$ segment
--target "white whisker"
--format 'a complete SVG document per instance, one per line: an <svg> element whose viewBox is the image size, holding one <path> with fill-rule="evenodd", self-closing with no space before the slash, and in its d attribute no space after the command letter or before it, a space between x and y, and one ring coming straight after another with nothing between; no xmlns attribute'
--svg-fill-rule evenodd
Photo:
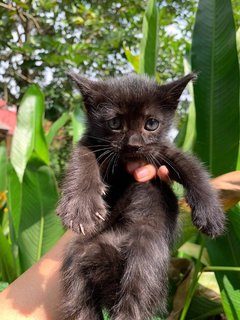
<svg viewBox="0 0 240 320"><path fill-rule="evenodd" d="M104 180L106 176L107 180L108 178L111 167L112 164L115 156L115 154L113 151L113 156L108 163L105 175Z"/></svg>
<svg viewBox="0 0 240 320"><path fill-rule="evenodd" d="M107 156L100 165L100 169L106 161L107 160L111 157L109 156L112 156L113 152L112 150L108 156L107 154ZM106 171L105 173L103 181L104 179L105 181L106 175Z"/></svg>
<svg viewBox="0 0 240 320"><path fill-rule="evenodd" d="M113 165L112 170L112 174L114 174L114 170L117 164L118 160L120 156L119 153L114 154L116 155Z"/></svg>
<svg viewBox="0 0 240 320"><path fill-rule="evenodd" d="M113 151L109 149L105 151L97 157L97 161L100 161L103 157L109 153L111 154ZM104 158L104 160L103 163L105 160Z"/></svg>
<svg viewBox="0 0 240 320"><path fill-rule="evenodd" d="M170 159L167 158L161 154L160 155L160 156L162 159L164 161L170 166L177 175L180 180L182 180L180 174L176 168L174 168L174 166Z"/></svg>

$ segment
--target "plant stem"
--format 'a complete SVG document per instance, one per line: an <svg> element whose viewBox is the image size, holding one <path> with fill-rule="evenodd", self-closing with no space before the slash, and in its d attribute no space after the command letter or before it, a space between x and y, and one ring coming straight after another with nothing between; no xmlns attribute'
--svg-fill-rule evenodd
<svg viewBox="0 0 240 320"><path fill-rule="evenodd" d="M200 251L199 256L196 262L195 269L191 285L188 292L185 303L184 307L181 314L180 320L184 320L187 314L192 298L198 284L199 277L200 277L199 273L201 269L202 263L201 264L201 259L204 247L204 243L205 243L204 239L202 235L200 235L200 241L201 247Z"/></svg>

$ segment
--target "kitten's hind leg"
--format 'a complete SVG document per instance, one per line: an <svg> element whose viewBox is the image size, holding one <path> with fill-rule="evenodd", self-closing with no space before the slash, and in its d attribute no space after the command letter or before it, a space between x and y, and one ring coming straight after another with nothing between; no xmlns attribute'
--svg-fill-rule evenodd
<svg viewBox="0 0 240 320"><path fill-rule="evenodd" d="M158 310L163 314L166 310L167 284L168 279L167 274L169 259L169 242L167 238L167 234L162 230L154 231L152 226L140 225L134 225L134 229L129 234L125 242L122 247L122 253L125 257L126 261L123 276L120 282L120 289L118 301L113 310L111 320L125 320L129 319L134 320L148 320Z"/></svg>
<svg viewBox="0 0 240 320"><path fill-rule="evenodd" d="M63 305L59 307L62 314L61 320L73 319L84 320L103 320L101 308L103 306L110 310L115 303L116 296L123 263L122 263L119 252L114 245L118 242L113 240L116 236L110 232L83 242L79 236L69 247L61 271L62 275Z"/></svg>
<svg viewBox="0 0 240 320"><path fill-rule="evenodd" d="M94 289L88 278L84 273L84 265L85 247L81 244L77 249L76 243L72 243L67 254L65 258L61 269L62 293L61 305L59 307L59 320L103 320L101 308L98 302L97 296L95 294Z"/></svg>

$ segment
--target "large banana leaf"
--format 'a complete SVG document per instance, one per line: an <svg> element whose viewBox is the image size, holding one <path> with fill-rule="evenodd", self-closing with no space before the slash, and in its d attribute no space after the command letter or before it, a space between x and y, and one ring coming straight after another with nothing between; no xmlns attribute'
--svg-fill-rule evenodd
<svg viewBox="0 0 240 320"><path fill-rule="evenodd" d="M239 27L236 34L237 44L238 57L239 61L239 67L240 65L240 27ZM240 170L240 143L239 145L238 159L237 166L237 170ZM239 102L240 104L240 101Z"/></svg>
<svg viewBox="0 0 240 320"><path fill-rule="evenodd" d="M208 166L213 175L217 175L236 170L239 146L239 69L236 45L236 37L231 4L231 0L214 0L210 1L206 0L200 0L196 20L193 36L192 55L192 70L199 72L199 76L194 88L196 112L196 137L195 150L200 157ZM240 224L235 222L240 220L240 213L239 208L235 208L229 215L228 231L224 237L214 240L208 240L206 244L212 265L216 266L239 267L240 263L239 248L239 244ZM240 295L240 276L238 272L223 272L216 272L216 276L220 289L224 311L228 319L240 319L240 311L239 307Z"/></svg>
<svg viewBox="0 0 240 320"><path fill-rule="evenodd" d="M49 158L47 146L42 126L42 123L44 111L44 98L42 92L37 85L32 85L26 92L21 102L20 107L18 112L17 125L13 139L11 153L11 162L19 178L20 182L22 182L24 171L27 165L28 160L29 160L33 153L43 161L47 164L49 163Z"/></svg>
<svg viewBox="0 0 240 320"><path fill-rule="evenodd" d="M155 76L156 70L157 59L158 51L158 10L156 0L149 0L147 8L144 16L143 23L143 37L140 46L140 55L139 74L146 74L150 76Z"/></svg>
<svg viewBox="0 0 240 320"><path fill-rule="evenodd" d="M236 45L236 35L231 4L231 0L200 0L193 34L192 51L192 70L198 73L198 78L194 87L196 112L196 131L197 137L195 147L196 152L200 157L208 166L213 175L218 175L235 170L237 161L239 140L239 69Z"/></svg>
<svg viewBox="0 0 240 320"><path fill-rule="evenodd" d="M21 212L18 240L20 259L22 270L25 270L38 260L42 255L48 251L64 232L59 219L54 212L58 197L57 188L55 178L52 171L49 167L35 159L31 159L27 166L23 179L22 187Z"/></svg>
<svg viewBox="0 0 240 320"><path fill-rule="evenodd" d="M9 190L8 201L11 235L14 250L19 254L21 271L25 270L38 260L59 238L63 234L63 229L59 220L54 211L58 198L58 193L55 178L51 169L47 166L48 162L48 151L42 125L44 110L44 103L42 91L34 85L29 88L24 96L20 106L16 130L15 131L11 153L11 165L9 165L9 173L8 186Z"/></svg>

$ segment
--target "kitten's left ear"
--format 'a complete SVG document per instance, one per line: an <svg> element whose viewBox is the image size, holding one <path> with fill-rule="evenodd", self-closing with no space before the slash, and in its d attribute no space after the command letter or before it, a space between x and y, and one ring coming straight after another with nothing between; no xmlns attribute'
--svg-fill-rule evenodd
<svg viewBox="0 0 240 320"><path fill-rule="evenodd" d="M189 81L197 79L197 75L193 73L191 73L177 80L165 85L163 85L160 87L162 91L167 99L170 105L176 108L180 98Z"/></svg>

